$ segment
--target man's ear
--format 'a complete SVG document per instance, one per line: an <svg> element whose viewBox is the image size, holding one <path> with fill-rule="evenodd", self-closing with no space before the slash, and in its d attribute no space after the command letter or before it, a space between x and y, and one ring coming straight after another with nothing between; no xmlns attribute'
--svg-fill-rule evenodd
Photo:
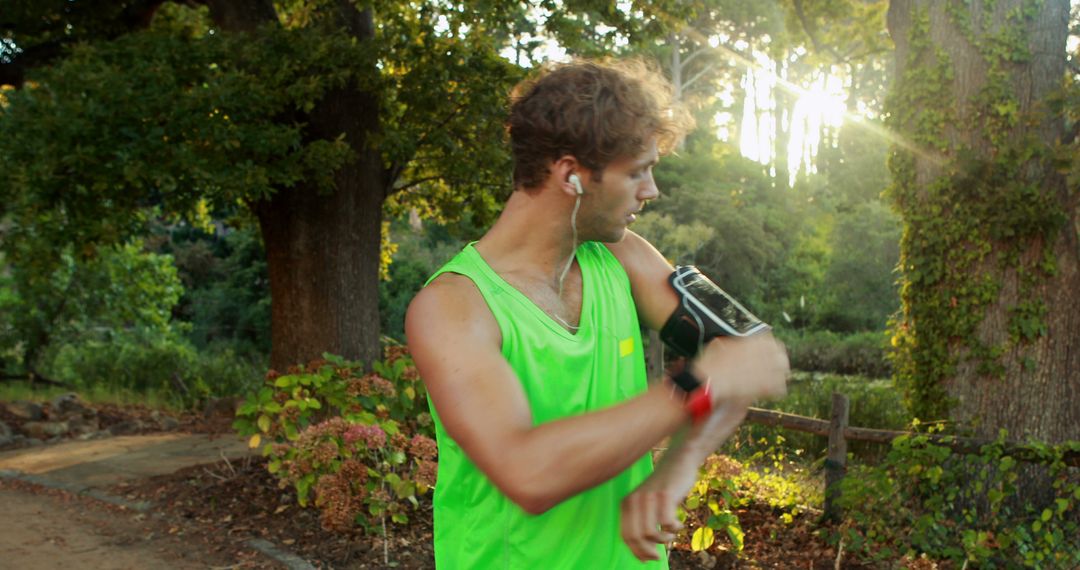
<svg viewBox="0 0 1080 570"><path fill-rule="evenodd" d="M575 187L576 193L579 196L583 195L584 191L579 177L576 173L572 174L568 177L568 181Z"/></svg>
<svg viewBox="0 0 1080 570"><path fill-rule="evenodd" d="M553 162L551 170L554 182L558 184L560 189L573 197L581 196L584 192L583 183L585 176L583 168L573 155L564 155Z"/></svg>

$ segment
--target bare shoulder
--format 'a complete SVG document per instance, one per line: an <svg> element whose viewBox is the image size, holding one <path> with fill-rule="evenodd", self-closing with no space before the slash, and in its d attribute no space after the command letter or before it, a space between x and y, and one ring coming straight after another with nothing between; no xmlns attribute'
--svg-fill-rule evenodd
<svg viewBox="0 0 1080 570"><path fill-rule="evenodd" d="M620 262L633 280L637 274L668 270L670 265L660 252L650 243L640 235L628 229L620 242L605 244Z"/></svg>
<svg viewBox="0 0 1080 570"><path fill-rule="evenodd" d="M622 262L632 261L636 258L647 254L648 250L656 251L654 247L646 240L641 236L630 230L627 230L622 240L612 243L605 243L609 250Z"/></svg>
<svg viewBox="0 0 1080 570"><path fill-rule="evenodd" d="M667 278L674 269L664 256L651 244L639 235L628 230L622 240L616 243L605 244L616 257L627 273L639 314L647 326L655 330L661 327L676 306L677 300L674 292L667 283Z"/></svg>
<svg viewBox="0 0 1080 570"><path fill-rule="evenodd" d="M497 347L501 344L501 336L494 317L473 281L464 275L453 273L444 273L427 285L414 297L406 313L405 330L410 349L415 352L433 341L443 345L448 336L458 335L468 337L473 341L484 341L484 345L490 343Z"/></svg>

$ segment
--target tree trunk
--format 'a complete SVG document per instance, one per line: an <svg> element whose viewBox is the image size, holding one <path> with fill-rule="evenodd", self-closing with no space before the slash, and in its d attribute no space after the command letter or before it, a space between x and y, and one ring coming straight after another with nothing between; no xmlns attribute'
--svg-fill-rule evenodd
<svg viewBox="0 0 1080 570"><path fill-rule="evenodd" d="M379 341L378 282L380 258L383 187L381 178L371 174L383 171L378 157L365 152L359 159L336 174L336 190L330 195L321 195L311 187L301 187L281 191L256 207L267 254L272 304L271 313L272 346L271 366L279 370L317 357L325 352L361 360L367 365L380 356ZM355 99L354 95L340 97L340 101Z"/></svg>
<svg viewBox="0 0 1080 570"><path fill-rule="evenodd" d="M368 366L380 356L380 322L378 304L378 288L381 253L382 205L389 185L387 171L377 150L365 149L366 138L379 128L377 97L352 87L329 93L308 118L307 136L316 139L332 139L344 133L358 157L335 174L335 190L327 196L306 185L280 191L255 207L267 252L271 295L272 367L279 370L318 357L324 352L361 360Z"/></svg>
<svg viewBox="0 0 1080 570"><path fill-rule="evenodd" d="M356 153L356 159L334 174L334 191L320 193L312 183L280 189L267 199L251 204L258 219L267 254L271 297L272 367L279 370L314 359L326 352L363 361L366 366L381 356L378 296L382 219L382 206L390 186L389 176L378 151L367 148L368 137L379 130L378 98L352 85L330 92L303 121L307 124L304 136L311 140L333 140L342 135ZM270 0L246 0L242 2L208 1L213 19L226 31L245 32L277 19ZM375 33L370 10L357 10L351 3L342 1L337 7L339 20L359 41L369 41Z"/></svg>
<svg viewBox="0 0 1080 570"><path fill-rule="evenodd" d="M891 0L888 27L896 46L896 78L888 109L901 140L889 162L894 178L893 195L906 224L901 249L903 313L895 333L900 353L897 378L907 387L916 414L925 419L944 412L982 437L994 437L1002 427L1016 440L1032 438L1053 443L1080 439L1080 249L1077 242L1077 203L1069 194L1066 179L1054 163L1055 146L1064 134L1064 117L1047 105L1064 78L1069 0L941 2L933 0Z"/></svg>

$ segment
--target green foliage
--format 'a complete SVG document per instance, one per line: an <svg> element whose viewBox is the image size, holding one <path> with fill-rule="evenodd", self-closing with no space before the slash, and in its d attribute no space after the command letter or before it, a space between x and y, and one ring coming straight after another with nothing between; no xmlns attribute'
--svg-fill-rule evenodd
<svg viewBox="0 0 1080 570"><path fill-rule="evenodd" d="M804 513L808 506L820 505L822 499L816 485L806 479L806 473L786 456L780 436L773 446L762 438L760 449L743 463L723 455L710 456L700 470L698 479L677 513L685 526L676 540L690 544L692 551L707 550L715 544L717 535L725 537L732 551L739 554L744 548L744 534L737 513L752 502L762 502L771 507L782 522L789 524Z"/></svg>
<svg viewBox="0 0 1080 570"><path fill-rule="evenodd" d="M51 344L77 341L82 338L93 338L102 331L117 330L133 327L148 329L168 334L171 312L184 290L169 256L145 252L141 241L119 246L77 251L72 246L52 251L47 244L32 239L26 240L5 240L3 245L8 272L0 281L0 312L12 316L0 325L0 354L8 354L15 363L11 366L32 369L40 364L38 360Z"/></svg>
<svg viewBox="0 0 1080 570"><path fill-rule="evenodd" d="M873 378L882 378L890 376L891 371L885 347L889 338L881 332L866 332L843 335L826 330L814 331L791 331L781 328L777 333L778 338L785 343L791 365L794 370L866 376Z"/></svg>
<svg viewBox="0 0 1080 570"><path fill-rule="evenodd" d="M847 0L821 0L814 2L803 2L796 0L783 0L788 28L795 39L805 46L813 46L812 57L831 64L857 62L888 51L891 46L885 30L884 21L888 6L888 0L859 1Z"/></svg>
<svg viewBox="0 0 1080 570"><path fill-rule="evenodd" d="M91 404L109 404L119 406L138 406L164 410L181 411L189 408L168 392L157 392L151 391L133 392L100 385L94 385L79 389L78 396L81 400ZM7 381L0 384L0 401L8 402L19 400L38 402L50 402L58 396L72 393L71 387L51 386L38 382L32 383L28 381Z"/></svg>
<svg viewBox="0 0 1080 570"><path fill-rule="evenodd" d="M734 510L745 504L744 500L737 495L738 487L725 471L730 466L730 460L720 456L712 456L703 467L695 484L678 512L680 520L684 525L683 534L691 533L689 540L692 551L703 551L713 546L717 532L726 537L733 551L739 554L744 548L744 533Z"/></svg>
<svg viewBox="0 0 1080 570"><path fill-rule="evenodd" d="M877 195L884 185L883 145L866 143L862 132L851 130L852 143L827 154L828 176L809 178L792 188L778 187L758 164L737 156L723 145L697 144L680 155L662 160L656 171L658 185L666 192L632 227L661 250L674 263L696 265L721 286L778 329L826 329L844 332L882 330L899 301L890 275L897 260L898 223L895 216L882 206Z"/></svg>
<svg viewBox="0 0 1080 570"><path fill-rule="evenodd" d="M831 254L823 276L820 308L816 322L818 326L833 331L868 331L881 330L890 317L899 309L899 298L893 273L899 258L900 223L896 215L877 199L856 205L847 212L835 215L836 223L831 232L829 249ZM878 370L861 372L877 376Z"/></svg>
<svg viewBox="0 0 1080 570"><path fill-rule="evenodd" d="M325 528L345 531L355 524L372 533L389 518L393 523L406 523L410 512L435 481L435 447L432 421L426 410L426 394L411 361L402 348L390 348L386 361L373 363L373 372L365 375L360 364L327 354L323 360L290 370L285 376L270 371L264 386L246 400L238 410L234 428L256 448L265 441L261 453L269 458L268 469L285 486L294 486L300 506L310 505L312 496Z"/></svg>
<svg viewBox="0 0 1080 570"><path fill-rule="evenodd" d="M777 434L771 437L763 436L748 444L740 444L740 456L752 451L743 462L744 468L733 477L733 482L746 498L763 502L773 508L783 522L790 523L794 517L804 514L806 507L819 507L823 500L817 475L806 469L803 454L798 450L793 454L789 452L790 446L783 435Z"/></svg>
<svg viewBox="0 0 1080 570"><path fill-rule="evenodd" d="M409 303L431 275L454 255L459 252L466 242L453 236L450 231L453 227L426 221L420 228L414 229L402 219L391 225L392 238L398 247L389 268L389 278L380 284L380 314L382 334L404 342L404 318ZM475 237L481 231L470 227L466 232Z"/></svg>
<svg viewBox="0 0 1080 570"><path fill-rule="evenodd" d="M780 318L780 308L773 298L787 295L788 285L769 280L782 269L797 241L802 227L795 205L760 172L760 165L723 152L710 146L667 158L656 169L657 185L667 193L635 224L634 229L672 258L672 263L694 263L722 287L767 320L774 321Z"/></svg>
<svg viewBox="0 0 1080 570"><path fill-rule="evenodd" d="M270 349L270 296L265 253L258 233L251 227L225 228L222 234L208 234L181 223L161 237L163 241L158 247L161 251L169 251L174 258L178 274L184 285L184 294L173 312L175 319L191 324L186 336L201 350L225 345L243 354L266 356Z"/></svg>
<svg viewBox="0 0 1080 570"><path fill-rule="evenodd" d="M7 94L8 103L0 111L0 141L3 170L13 173L0 188L0 195L10 199L17 233L35 231L54 243L117 242L145 225L140 213L149 204L162 204L168 214L194 218L204 201L222 207L267 196L277 187L289 187L304 179L315 180L323 190L331 186L330 174L347 160L351 152L342 140L304 140L301 124L275 122L276 117L309 107L329 90L343 85L352 75L350 63L365 57L346 36L322 31L286 31L269 28L262 32L258 42L242 36L217 35L195 38L155 29L124 35L115 41L83 45L56 66L42 70L34 84ZM67 215L45 225L43 216L62 209Z"/></svg>
<svg viewBox="0 0 1080 570"><path fill-rule="evenodd" d="M896 438L887 459L877 467L856 467L844 478L838 503L844 511L844 519L832 539L844 540L845 548L874 560L889 560L903 554L914 556L924 553L933 559L949 560L958 565L974 563L981 568L1071 568L1080 564L1080 518L1077 513L1080 502L1080 479L1062 461L1064 451L1080 449L1076 442L1058 446L1040 446L1041 456L1048 465L1047 469L1025 468L1004 451L1004 432L997 442L984 446L980 454L958 455L944 446L933 443L925 434ZM1041 489L1020 489L1017 483L1022 475L1030 479L1032 469L1047 486Z"/></svg>
<svg viewBox="0 0 1080 570"><path fill-rule="evenodd" d="M0 6L0 37L23 52L4 55L27 67L27 81L17 89L5 89L0 104L0 189L6 246L33 238L43 251L121 242L146 232L148 221L159 216L204 227L208 213L244 208L263 213L278 207L277 192L346 193L370 207L395 194L391 209L418 207L423 214L490 220L502 195L510 188L509 158L501 140L505 96L523 71L499 56L509 31L524 15L525 6L459 6L390 2L375 7L347 2L277 2L269 18L258 10L218 11L176 2L154 4L120 3L97 15L76 6L10 0ZM196 330L197 341L208 343L213 331ZM48 46L47 58L38 58L37 46ZM369 258L360 267L376 266ZM359 296L373 302L375 294Z"/></svg>
<svg viewBox="0 0 1080 570"><path fill-rule="evenodd" d="M208 398L234 395L247 391L258 379L257 365L238 356L230 350L199 352L175 330L138 327L85 336L55 345L48 352L42 372L50 377L70 384L81 390L102 390L109 392L165 395L174 406L189 407Z"/></svg>

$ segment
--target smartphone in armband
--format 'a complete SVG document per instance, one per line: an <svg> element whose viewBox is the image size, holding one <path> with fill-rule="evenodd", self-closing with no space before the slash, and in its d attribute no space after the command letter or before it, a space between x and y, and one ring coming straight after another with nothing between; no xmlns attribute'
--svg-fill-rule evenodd
<svg viewBox="0 0 1080 570"><path fill-rule="evenodd" d="M669 277L669 281L679 296L681 305L687 314L679 315L683 321L690 320L698 328L699 340L701 344L717 336L728 336L745 337L770 330L770 326L763 322L695 268L691 266L679 266Z"/></svg>

